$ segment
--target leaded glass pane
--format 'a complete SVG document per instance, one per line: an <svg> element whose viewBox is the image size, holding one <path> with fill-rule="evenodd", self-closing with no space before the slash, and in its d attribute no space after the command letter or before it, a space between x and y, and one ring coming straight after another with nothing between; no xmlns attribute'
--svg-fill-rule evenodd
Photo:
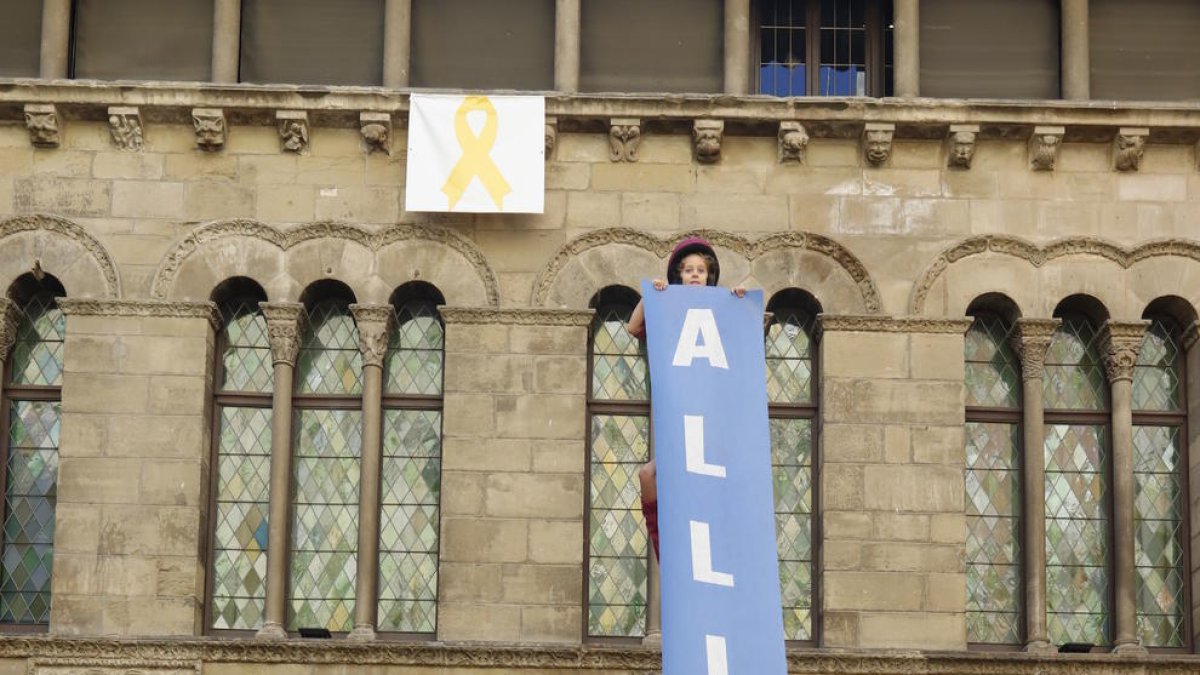
<svg viewBox="0 0 1200 675"><path fill-rule="evenodd" d="M441 412L434 410L384 410L380 539L379 629L390 631L431 633L435 631L438 570L439 501L441 470Z"/></svg>
<svg viewBox="0 0 1200 675"><path fill-rule="evenodd" d="M623 415L593 415L591 421L591 468L589 565L589 634L599 636L639 636L645 633L646 571L649 543L641 510L637 470L649 458L649 419L645 416Z"/></svg>
<svg viewBox="0 0 1200 675"><path fill-rule="evenodd" d="M1184 632L1185 588L1183 513L1185 506L1182 469L1180 459L1180 426L1134 426L1134 559L1137 575L1136 604L1139 632L1143 644L1150 647L1179 647L1185 644Z"/></svg>
<svg viewBox="0 0 1200 675"><path fill-rule="evenodd" d="M785 632L785 639L806 640L812 639L811 613L813 604L812 589L813 564L812 559L812 421L808 419L790 419L772 418L770 422L770 431L778 553Z"/></svg>
<svg viewBox="0 0 1200 675"><path fill-rule="evenodd" d="M607 307L601 309L593 325L592 348L592 397L597 400L629 400L644 401L649 398L649 381L644 346L626 330L625 324L632 311L625 307Z"/></svg>
<svg viewBox="0 0 1200 675"><path fill-rule="evenodd" d="M325 627L332 631L349 631L353 626L357 556L359 483L362 415L356 410L298 409L296 415L293 490L294 496L288 614L288 628Z"/></svg>
<svg viewBox="0 0 1200 675"><path fill-rule="evenodd" d="M1021 558L1019 523L1021 502L1019 452L1019 428L1016 424L968 421L965 427L967 464L966 469L966 526L967 616L968 642L1013 644L1019 640L1020 615L1024 612L1020 590Z"/></svg>
<svg viewBox="0 0 1200 675"><path fill-rule="evenodd" d="M808 315L793 310L783 309L775 312L772 320L766 331L765 344L768 400L774 403L810 403L812 399L812 379L813 365L812 336L813 322Z"/></svg>
<svg viewBox="0 0 1200 675"><path fill-rule="evenodd" d="M1044 360L1044 405L1046 409L1065 410L1087 410L1102 411L1108 408L1108 387L1100 350L1100 333L1086 320L1080 317L1065 317L1052 338Z"/></svg>
<svg viewBox="0 0 1200 675"><path fill-rule="evenodd" d="M50 605L50 581L53 559L59 435L61 404L56 401L33 401L13 400L10 404L3 549L0 559L3 575L0 581L0 623L48 624Z"/></svg>
<svg viewBox="0 0 1200 675"><path fill-rule="evenodd" d="M347 306L337 301L325 301L316 304L309 312L304 341L300 350L296 370L296 392L302 394L322 394L329 395L361 393L362 362L357 328Z"/></svg>
<svg viewBox="0 0 1200 675"><path fill-rule="evenodd" d="M223 313L223 341L224 345L222 376L220 387L221 391L271 392L273 388L273 363L265 318L254 301L244 300L225 306Z"/></svg>
<svg viewBox="0 0 1200 675"><path fill-rule="evenodd" d="M1133 372L1132 389L1133 410L1160 411L1176 411L1181 409L1180 366L1180 349L1171 324L1161 320L1153 320L1144 337Z"/></svg>
<svg viewBox="0 0 1200 675"><path fill-rule="evenodd" d="M384 366L385 371L384 392L391 394L437 395L442 394L444 330L433 304L428 302L410 302L401 307L397 315L397 327L391 336Z"/></svg>
<svg viewBox="0 0 1200 675"><path fill-rule="evenodd" d="M993 315L988 314L975 317L966 335L964 344L966 395L966 407L1019 408L1020 382L1020 365L1011 345L1012 328Z"/></svg>
<svg viewBox="0 0 1200 675"><path fill-rule="evenodd" d="M1047 577L1047 617L1051 643L1082 642L1102 645L1110 643L1110 581L1108 572L1109 526L1107 509L1108 493L1107 479L1109 459L1102 426L1089 425L1047 424L1045 430L1045 494Z"/></svg>
<svg viewBox="0 0 1200 675"><path fill-rule="evenodd" d="M11 351L11 383L19 385L62 386L63 348L65 329L65 318L51 294L43 292L36 295L25 305L19 321L16 339Z"/></svg>
<svg viewBox="0 0 1200 675"><path fill-rule="evenodd" d="M265 604L266 558L268 529L271 436L271 410L266 408L225 407L221 407L217 468L216 522L214 539L212 628L253 630L261 626Z"/></svg>

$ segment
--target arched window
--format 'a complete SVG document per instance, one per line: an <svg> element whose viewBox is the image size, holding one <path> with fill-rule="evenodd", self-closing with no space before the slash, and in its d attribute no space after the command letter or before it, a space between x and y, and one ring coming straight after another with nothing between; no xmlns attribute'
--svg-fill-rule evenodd
<svg viewBox="0 0 1200 675"><path fill-rule="evenodd" d="M444 328L436 306L445 303L440 293L430 285L413 283L399 289L393 298L396 320L384 362L381 515L380 521L378 630L413 633L435 633L437 614L439 518L441 473L443 377L444 369Z"/></svg>
<svg viewBox="0 0 1200 675"><path fill-rule="evenodd" d="M239 280L223 285L216 293L222 324L218 333L214 414L216 418L214 510L208 627L218 630L253 630L261 627L265 609L271 441L272 400L274 376L266 321L257 303L267 298L256 284Z"/></svg>
<svg viewBox="0 0 1200 675"><path fill-rule="evenodd" d="M1187 547L1184 513L1187 508L1186 412L1184 372L1179 325L1173 318L1155 315L1144 337L1133 373L1132 387L1134 495L1134 561L1136 573L1136 610L1139 638L1146 647L1186 647L1190 642L1187 632L1186 614L1188 606Z"/></svg>
<svg viewBox="0 0 1200 675"><path fill-rule="evenodd" d="M1052 338L1044 360L1044 426L1047 629L1052 645L1070 642L1107 645L1112 643L1111 611L1110 472L1111 463L1109 387L1101 358L1101 334L1089 318L1079 313L1061 314L1062 324Z"/></svg>
<svg viewBox="0 0 1200 675"><path fill-rule="evenodd" d="M967 634L968 643L1017 644L1021 640L1024 606L1022 600L1021 495L1021 367L1011 343L1013 324L992 311L975 312L964 341L965 377L966 512Z"/></svg>
<svg viewBox="0 0 1200 675"><path fill-rule="evenodd" d="M816 500L814 474L815 427L817 416L817 397L815 317L819 312L810 296L799 291L790 290L777 293L767 307L773 315L766 329L765 348L777 540L785 635L787 640L810 641L814 639L814 589L815 585L813 520Z"/></svg>
<svg viewBox="0 0 1200 675"><path fill-rule="evenodd" d="M637 294L627 288L609 287L598 293L592 304L596 311L589 338L590 381L588 398L589 480L590 484L587 563L589 573L587 632L588 636L635 637L645 635L646 625L648 556L650 549L640 505L638 468L648 460L650 448L649 377L643 345L624 328L638 300Z"/></svg>
<svg viewBox="0 0 1200 675"><path fill-rule="evenodd" d="M0 623L35 626L44 631L49 622L51 599L50 581L53 560L57 478L58 474L65 319L54 298L66 295L61 285L50 276L37 280L30 276L21 277L9 292L18 309L17 337L7 362L0 415L6 454L3 469L4 494L0 589Z"/></svg>

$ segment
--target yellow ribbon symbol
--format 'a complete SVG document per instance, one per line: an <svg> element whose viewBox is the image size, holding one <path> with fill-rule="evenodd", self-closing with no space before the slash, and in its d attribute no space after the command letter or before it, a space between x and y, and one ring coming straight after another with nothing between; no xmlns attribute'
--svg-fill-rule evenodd
<svg viewBox="0 0 1200 675"><path fill-rule="evenodd" d="M485 96L468 96L456 111L454 127L456 138L464 153L453 168L448 179L442 188L449 200L449 209L453 210L473 178L478 177L498 208L502 210L502 199L513 190L489 155L496 141L498 130L498 114L491 101ZM486 113L486 119L480 134L476 136L468 124L467 117L469 112L480 111Z"/></svg>

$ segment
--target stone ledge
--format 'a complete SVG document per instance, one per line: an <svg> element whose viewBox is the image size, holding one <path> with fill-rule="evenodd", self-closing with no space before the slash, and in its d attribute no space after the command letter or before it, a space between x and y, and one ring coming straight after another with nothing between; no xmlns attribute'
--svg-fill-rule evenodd
<svg viewBox="0 0 1200 675"><path fill-rule="evenodd" d="M544 309L540 308L517 308L507 309L440 306L439 311L444 323L450 324L505 325L538 326L587 326L591 323L595 310Z"/></svg>
<svg viewBox="0 0 1200 675"><path fill-rule="evenodd" d="M215 303L207 301L166 301L144 300L100 300L69 298L58 298L57 302L63 313L69 316L109 316L171 318L203 318L208 320L216 330L220 328L220 317Z"/></svg>
<svg viewBox="0 0 1200 675"><path fill-rule="evenodd" d="M820 329L824 332L876 332L922 334L964 334L973 322L970 318L956 319L946 319L904 316L898 317L867 315L840 315L820 314L819 319Z"/></svg>

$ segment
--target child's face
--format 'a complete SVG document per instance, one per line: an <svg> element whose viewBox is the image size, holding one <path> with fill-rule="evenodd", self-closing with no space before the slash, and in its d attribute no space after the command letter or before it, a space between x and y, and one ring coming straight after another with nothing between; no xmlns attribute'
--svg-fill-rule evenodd
<svg viewBox="0 0 1200 675"><path fill-rule="evenodd" d="M707 263L700 254L690 254L683 258L679 265L679 270L682 284L703 286L707 285L708 271Z"/></svg>

